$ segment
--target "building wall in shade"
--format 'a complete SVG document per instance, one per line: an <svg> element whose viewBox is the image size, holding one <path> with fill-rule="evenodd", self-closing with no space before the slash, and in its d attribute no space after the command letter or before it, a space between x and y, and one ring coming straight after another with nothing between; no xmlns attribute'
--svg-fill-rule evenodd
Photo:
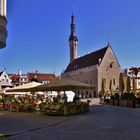
<svg viewBox="0 0 140 140"><path fill-rule="evenodd" d="M6 7L6 2L8 1L4 0L0 0L0 48L2 48L6 47L6 43L7 33L6 25L7 26L6 11L7 10Z"/></svg>

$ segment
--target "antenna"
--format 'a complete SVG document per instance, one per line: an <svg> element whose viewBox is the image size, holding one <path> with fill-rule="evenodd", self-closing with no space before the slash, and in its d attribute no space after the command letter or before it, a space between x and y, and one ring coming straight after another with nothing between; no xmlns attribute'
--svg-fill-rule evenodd
<svg viewBox="0 0 140 140"><path fill-rule="evenodd" d="M108 43L110 43L110 34L108 32Z"/></svg>
<svg viewBox="0 0 140 140"><path fill-rule="evenodd" d="M72 15L74 15L74 6L72 6Z"/></svg>
<svg viewBox="0 0 140 140"><path fill-rule="evenodd" d="M107 46L110 47L111 47L110 40L110 34L108 32L108 42Z"/></svg>
<svg viewBox="0 0 140 140"><path fill-rule="evenodd" d="M54 76L56 72L55 71L55 67L53 70L53 71Z"/></svg>
<svg viewBox="0 0 140 140"><path fill-rule="evenodd" d="M74 11L74 7L72 5L72 15Z"/></svg>

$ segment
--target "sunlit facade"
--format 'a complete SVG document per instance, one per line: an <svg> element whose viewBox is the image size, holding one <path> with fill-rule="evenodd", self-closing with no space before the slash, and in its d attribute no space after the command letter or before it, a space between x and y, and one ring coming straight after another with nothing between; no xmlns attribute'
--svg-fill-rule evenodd
<svg viewBox="0 0 140 140"><path fill-rule="evenodd" d="M70 56L70 61L66 69L62 74L61 76L65 78L70 79L81 82L82 83L93 85L95 88L94 90L84 90L76 91L78 95L82 98L96 97L100 95L98 94L110 94L118 89L119 83L119 77L121 70L119 63L113 51L110 43L108 42L107 46L105 47L80 57L77 57L77 47L78 39L76 35L75 29L74 16L72 15L71 29L71 33L69 38ZM104 87L103 88L102 83L104 83ZM104 93L103 92L104 89Z"/></svg>

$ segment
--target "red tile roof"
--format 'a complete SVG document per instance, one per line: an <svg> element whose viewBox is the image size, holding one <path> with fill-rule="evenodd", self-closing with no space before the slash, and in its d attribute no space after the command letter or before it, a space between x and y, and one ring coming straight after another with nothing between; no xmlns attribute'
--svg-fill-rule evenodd
<svg viewBox="0 0 140 140"><path fill-rule="evenodd" d="M40 81L51 81L55 80L56 76L53 74L37 73L30 73L26 74L28 75L28 80L30 81L34 78L35 78Z"/></svg>
<svg viewBox="0 0 140 140"><path fill-rule="evenodd" d="M15 74L11 77L12 81L16 81L19 80L20 76L19 74Z"/></svg>
<svg viewBox="0 0 140 140"><path fill-rule="evenodd" d="M67 72L82 68L94 65L99 64L99 59L100 59L102 60L105 54L108 47L104 47L106 48L103 48L94 52L91 53L83 56L74 60L71 64L70 62L65 71L66 72Z"/></svg>

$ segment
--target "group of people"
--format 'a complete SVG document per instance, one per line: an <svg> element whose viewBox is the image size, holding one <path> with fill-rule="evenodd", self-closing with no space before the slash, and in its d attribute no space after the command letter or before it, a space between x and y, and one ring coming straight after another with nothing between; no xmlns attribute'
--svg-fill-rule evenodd
<svg viewBox="0 0 140 140"><path fill-rule="evenodd" d="M63 96L59 94L57 96L53 96L51 95L46 97L46 101L47 103L56 102L67 102L67 98L68 98L66 94L63 95Z"/></svg>
<svg viewBox="0 0 140 140"><path fill-rule="evenodd" d="M47 103L56 102L67 103L68 102L68 98L67 94L63 93L65 94L58 94L57 96L53 96L51 95L46 97L46 101ZM73 102L76 102L80 100L80 97L79 96L75 94L73 98Z"/></svg>

